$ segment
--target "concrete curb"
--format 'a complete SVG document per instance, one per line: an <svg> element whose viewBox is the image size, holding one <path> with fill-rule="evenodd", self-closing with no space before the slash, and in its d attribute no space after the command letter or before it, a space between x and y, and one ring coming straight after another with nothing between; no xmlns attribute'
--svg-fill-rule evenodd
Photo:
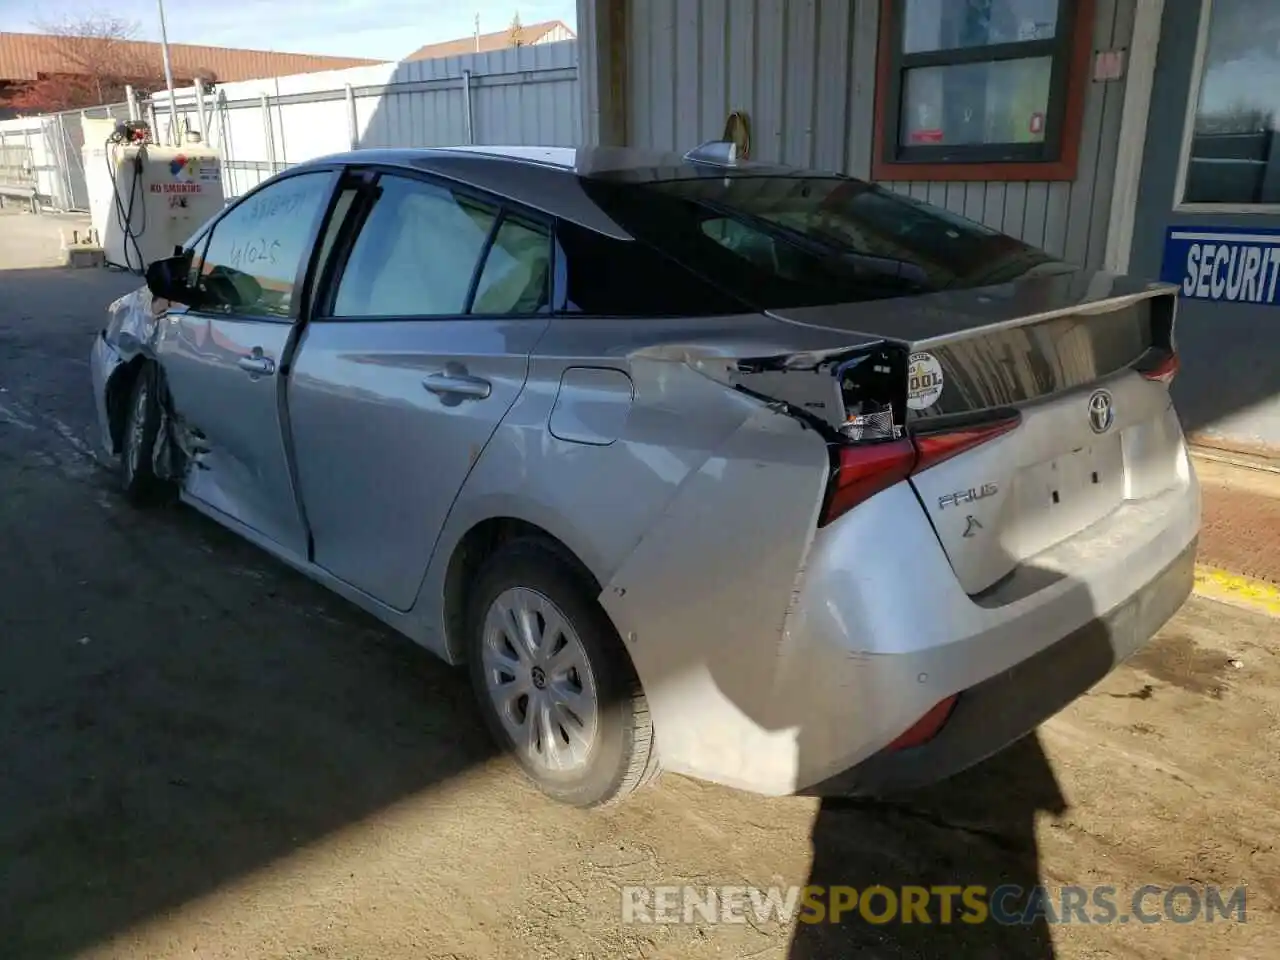
<svg viewBox="0 0 1280 960"><path fill-rule="evenodd" d="M1202 564L1196 564L1194 592L1203 597L1238 606L1269 616L1280 618L1280 588L1267 582L1242 576Z"/></svg>

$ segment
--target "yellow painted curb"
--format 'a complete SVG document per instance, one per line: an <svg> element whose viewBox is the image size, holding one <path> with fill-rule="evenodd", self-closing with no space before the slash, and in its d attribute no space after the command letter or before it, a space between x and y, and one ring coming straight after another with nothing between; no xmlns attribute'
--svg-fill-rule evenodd
<svg viewBox="0 0 1280 960"><path fill-rule="evenodd" d="M1201 564L1196 564L1194 592L1205 597L1246 607L1273 617L1280 617L1280 588L1270 583L1241 576Z"/></svg>

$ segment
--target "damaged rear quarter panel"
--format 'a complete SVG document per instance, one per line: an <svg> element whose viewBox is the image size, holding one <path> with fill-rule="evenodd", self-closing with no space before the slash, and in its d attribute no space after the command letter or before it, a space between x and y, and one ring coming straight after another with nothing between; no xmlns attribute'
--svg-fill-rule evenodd
<svg viewBox="0 0 1280 960"><path fill-rule="evenodd" d="M796 692L790 678L799 665L787 641L786 621L817 525L830 467L825 439L811 427L774 409L761 407L724 441L683 485L603 590L601 601L622 635L647 695L665 768L732 784L752 784L785 793L796 774Z"/></svg>

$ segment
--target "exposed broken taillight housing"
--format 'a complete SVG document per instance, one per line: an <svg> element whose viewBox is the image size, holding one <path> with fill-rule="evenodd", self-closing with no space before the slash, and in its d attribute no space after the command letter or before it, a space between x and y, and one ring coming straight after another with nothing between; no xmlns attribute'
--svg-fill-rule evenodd
<svg viewBox="0 0 1280 960"><path fill-rule="evenodd" d="M952 695L939 702L927 712L911 727L884 748L888 751L895 751L920 746L936 737L948 721L959 697Z"/></svg>
<svg viewBox="0 0 1280 960"><path fill-rule="evenodd" d="M828 524L867 499L899 482L1013 430L1019 425L1022 416L1016 411L998 411L985 415L980 421L968 417L963 424L947 424L915 433L912 438L864 443L837 444L833 447L835 463L819 526Z"/></svg>
<svg viewBox="0 0 1280 960"><path fill-rule="evenodd" d="M1171 383L1180 369L1180 359L1176 351L1167 351L1159 360L1140 370L1142 376L1149 380L1161 382L1167 385Z"/></svg>

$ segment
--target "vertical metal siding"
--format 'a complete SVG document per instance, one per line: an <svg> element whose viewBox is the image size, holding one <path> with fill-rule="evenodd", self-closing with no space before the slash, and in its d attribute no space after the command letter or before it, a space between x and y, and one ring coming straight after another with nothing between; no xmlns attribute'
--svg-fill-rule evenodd
<svg viewBox="0 0 1280 960"><path fill-rule="evenodd" d="M744 110L750 118L753 157L868 176L871 164L879 0L630 0L627 15L627 130L630 143L677 151L720 136L729 110ZM1020 237L1072 261L1097 267L1103 259L1124 83L1087 83L1078 172L1075 182L946 182L886 184L894 191L934 203ZM1126 47L1131 40L1134 0L1097 0L1091 47L1098 50Z"/></svg>

